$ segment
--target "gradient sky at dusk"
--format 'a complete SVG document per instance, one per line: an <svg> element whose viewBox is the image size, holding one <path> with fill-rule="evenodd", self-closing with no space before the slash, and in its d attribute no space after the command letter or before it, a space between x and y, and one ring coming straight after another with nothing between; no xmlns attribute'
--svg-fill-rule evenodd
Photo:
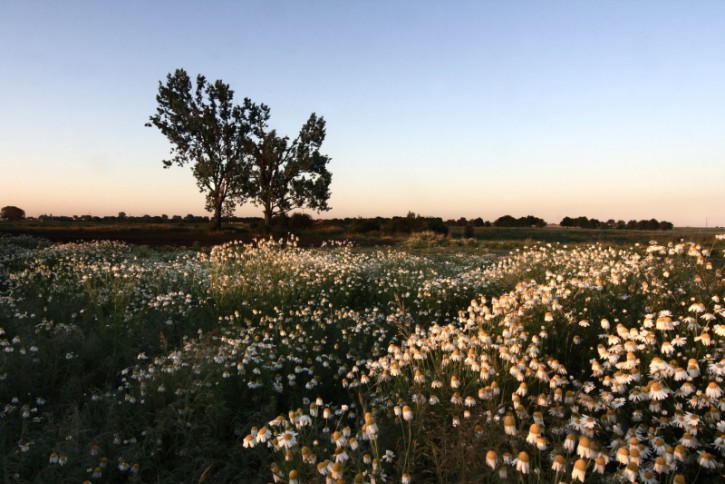
<svg viewBox="0 0 725 484"><path fill-rule="evenodd" d="M447 218L536 215L556 224L565 216L668 220L679 226L725 225L725 1L614 1L219 1L0 1L0 206L17 205L33 217L45 213L76 215L204 214L204 202L188 167L162 169L170 147L160 131L143 126L154 111L158 82L179 67L230 83L240 101L244 96L271 106L270 126L292 137L313 111L327 119L327 137L322 150L332 158L332 209L325 217L405 215L408 211ZM243 206L238 215L261 215L259 207Z"/></svg>

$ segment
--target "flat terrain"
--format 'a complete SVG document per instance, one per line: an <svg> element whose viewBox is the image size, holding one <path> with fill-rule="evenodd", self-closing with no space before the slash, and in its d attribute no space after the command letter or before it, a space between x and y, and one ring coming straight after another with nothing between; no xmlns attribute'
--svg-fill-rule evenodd
<svg viewBox="0 0 725 484"><path fill-rule="evenodd" d="M22 221L18 222L0 222L0 234L18 235L23 234L45 238L53 242L65 242L115 240L137 245L203 247L215 245L234 240L250 241L265 235L245 224L228 224L223 226L221 231L211 230L207 224L180 223L173 222L156 224L128 223L79 222L66 223L55 222ZM565 228L557 226L549 226L544 228L517 228L483 227L474 229L474 238L480 244L491 249L505 249L535 242L543 242L572 244L587 243L600 243L612 245L630 245L655 240L659 243L677 242L683 240L711 244L715 234L725 232L723 228L677 228L667 231ZM351 232L344 227L323 224L314 228L297 232L302 246L315 246L329 240L351 240L360 245L391 245L406 240L407 234L389 234L370 232L363 234ZM460 239L463 235L463 227L450 227L449 239ZM285 236L289 231L275 228L273 236L278 237Z"/></svg>

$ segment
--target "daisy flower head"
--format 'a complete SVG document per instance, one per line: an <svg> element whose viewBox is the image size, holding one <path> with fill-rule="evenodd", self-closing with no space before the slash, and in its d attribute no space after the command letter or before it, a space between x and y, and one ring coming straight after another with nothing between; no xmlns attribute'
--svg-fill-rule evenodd
<svg viewBox="0 0 725 484"><path fill-rule="evenodd" d="M515 462L515 466L517 471L527 475L530 471L530 459L528 453L524 451L520 451Z"/></svg>
<svg viewBox="0 0 725 484"><path fill-rule="evenodd" d="M491 469L495 469L498 462L498 458L497 453L493 450L489 450L486 455L486 463Z"/></svg>
<svg viewBox="0 0 725 484"><path fill-rule="evenodd" d="M578 459L575 463L572 472L572 481L578 481L584 482L587 468L587 463L582 459Z"/></svg>

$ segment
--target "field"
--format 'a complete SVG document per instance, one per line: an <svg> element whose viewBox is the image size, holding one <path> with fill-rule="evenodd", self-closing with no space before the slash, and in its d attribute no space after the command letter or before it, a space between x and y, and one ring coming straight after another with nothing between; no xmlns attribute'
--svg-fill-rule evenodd
<svg viewBox="0 0 725 484"><path fill-rule="evenodd" d="M482 229L474 240L421 235L389 247L355 247L338 241L303 249L295 237L192 248L134 246L119 242L52 243L25 235L0 237L0 446L4 482L569 482L698 482L722 479L725 460L725 280L722 259L725 237L709 232L651 233L602 235L596 244L570 239L583 231L515 232L489 240Z"/></svg>

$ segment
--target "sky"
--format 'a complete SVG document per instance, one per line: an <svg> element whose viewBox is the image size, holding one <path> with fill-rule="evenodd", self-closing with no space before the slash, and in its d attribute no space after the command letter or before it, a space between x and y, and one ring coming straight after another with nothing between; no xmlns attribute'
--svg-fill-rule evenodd
<svg viewBox="0 0 725 484"><path fill-rule="evenodd" d="M566 216L621 220L657 218L682 226L725 226L725 1L443 1L411 0L325 1L80 1L0 0L0 206L17 205L29 215L204 214L204 195L199 192L189 166L162 168L172 146L158 129L143 126L155 111L159 81L178 68L230 84L240 102L245 96L271 107L270 127L293 138L313 111L327 120L327 136L321 151L331 157L331 210L313 217L402 216L410 211L443 219L534 215L554 224ZM235 212L241 216L261 216L261 208L246 204Z"/></svg>

